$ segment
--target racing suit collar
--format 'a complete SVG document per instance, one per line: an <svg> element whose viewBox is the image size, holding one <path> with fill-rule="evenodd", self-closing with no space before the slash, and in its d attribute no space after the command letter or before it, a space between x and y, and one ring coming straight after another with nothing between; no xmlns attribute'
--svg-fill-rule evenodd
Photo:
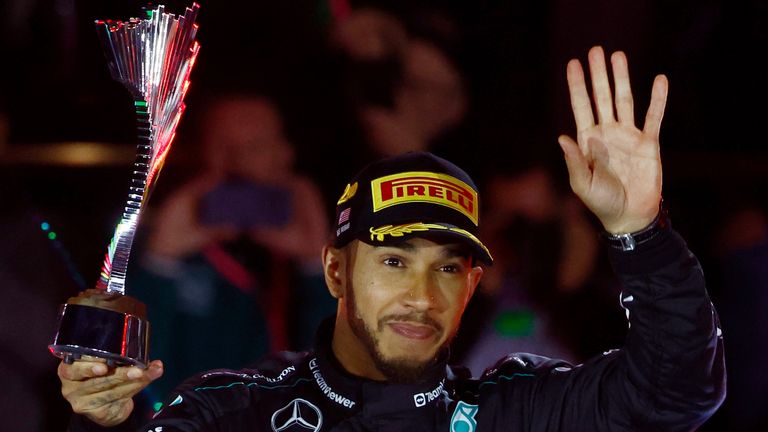
<svg viewBox="0 0 768 432"><path fill-rule="evenodd" d="M405 411L422 409L433 406L444 399L444 388L447 372L447 353L425 372L424 378L421 382L412 384L396 384L362 378L348 373L342 366L333 353L331 346L335 318L329 318L322 323L317 334L316 355L309 363L310 373L322 392L334 403L354 411L362 410L365 416L386 415Z"/></svg>

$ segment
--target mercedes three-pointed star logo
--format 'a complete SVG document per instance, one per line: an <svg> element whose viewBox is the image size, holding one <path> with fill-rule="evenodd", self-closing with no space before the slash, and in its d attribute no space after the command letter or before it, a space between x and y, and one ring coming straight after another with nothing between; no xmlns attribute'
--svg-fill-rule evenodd
<svg viewBox="0 0 768 432"><path fill-rule="evenodd" d="M301 398L297 398L288 403L286 406L274 412L271 419L271 425L274 432L282 432L307 431L318 432L322 425L322 414L316 406L309 402Z"/></svg>

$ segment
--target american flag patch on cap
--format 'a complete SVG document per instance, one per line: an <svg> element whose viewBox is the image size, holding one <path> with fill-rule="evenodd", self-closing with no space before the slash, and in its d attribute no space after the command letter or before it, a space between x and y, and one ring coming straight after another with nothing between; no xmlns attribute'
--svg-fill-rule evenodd
<svg viewBox="0 0 768 432"><path fill-rule="evenodd" d="M339 216L338 225L340 225L348 221L350 216L351 208L348 208L340 212Z"/></svg>

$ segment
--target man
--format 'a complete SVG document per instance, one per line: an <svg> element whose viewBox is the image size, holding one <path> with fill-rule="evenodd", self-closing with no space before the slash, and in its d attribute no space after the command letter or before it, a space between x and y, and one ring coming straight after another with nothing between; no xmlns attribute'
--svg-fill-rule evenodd
<svg viewBox="0 0 768 432"><path fill-rule="evenodd" d="M693 430L711 415L724 398L724 370L721 339L716 316L706 293L701 268L660 210L661 176L658 136L667 94L667 78L657 76L643 130L636 129L625 55L619 51L611 56L616 96L614 103L602 49L596 46L588 53L597 118L595 122L581 64L574 59L566 67L578 135L576 140L560 136L573 190L603 223L613 265L626 288L621 297L629 316L630 328L624 349L611 351L580 366L527 354L510 355L489 368L479 380L469 379L464 369L445 366L446 349L459 324L460 317L483 273L480 263L492 261L489 253L477 236L478 208L476 189L470 178L455 165L425 153L408 154L369 165L350 183L338 203L334 243L323 249L325 279L332 295L338 299L337 317L320 328L316 350L310 353L283 353L262 361L256 369L212 371L190 379L172 394L168 403L143 430L159 432L196 430L333 431L372 430L447 430L454 431L523 430L542 431ZM95 425L127 427L132 407L131 396L162 374L162 365L155 360L146 371L123 367L109 371L102 363L80 362L59 367L63 393L77 413L72 429L99 430Z"/></svg>

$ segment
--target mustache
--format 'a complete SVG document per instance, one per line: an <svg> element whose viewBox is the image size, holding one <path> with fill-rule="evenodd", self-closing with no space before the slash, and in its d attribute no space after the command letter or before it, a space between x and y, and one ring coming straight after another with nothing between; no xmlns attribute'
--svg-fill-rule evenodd
<svg viewBox="0 0 768 432"><path fill-rule="evenodd" d="M381 318L378 324L380 332L386 323L391 322L407 322L423 324L434 328L439 332L443 332L443 328L441 324L424 312L412 312L404 314L393 314L387 315Z"/></svg>

